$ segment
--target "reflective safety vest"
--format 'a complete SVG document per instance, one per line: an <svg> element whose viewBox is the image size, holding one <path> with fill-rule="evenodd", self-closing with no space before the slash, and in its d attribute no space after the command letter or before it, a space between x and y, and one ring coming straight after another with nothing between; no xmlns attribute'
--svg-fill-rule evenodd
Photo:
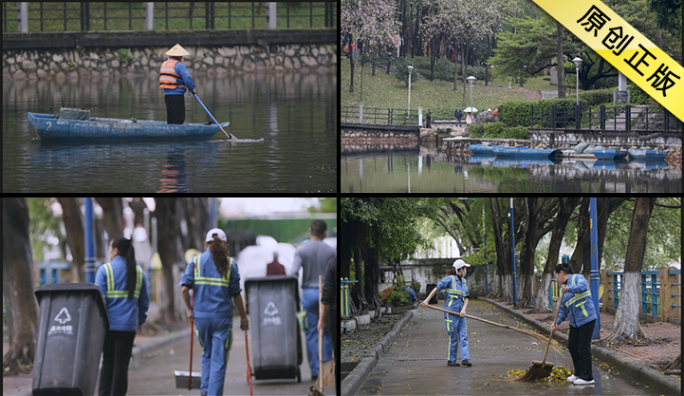
<svg viewBox="0 0 684 396"><path fill-rule="evenodd" d="M584 305L588 302L593 302L591 299L591 293L589 290L582 293L577 294L564 303L565 307L569 310L571 310L573 303L575 306L575 308L581 308L583 313L584 317L589 317L589 314L586 309ZM569 283L574 286L576 282L576 276L571 275L569 279Z"/></svg>
<svg viewBox="0 0 684 396"><path fill-rule="evenodd" d="M195 285L211 285L225 287L229 287L230 275L234 259L232 258L228 258L228 269L222 278L206 277L201 277L200 264L200 256L195 256L193 260L194 266L194 281Z"/></svg>
<svg viewBox="0 0 684 396"><path fill-rule="evenodd" d="M175 66L179 61L173 58L169 58L164 62L162 63L160 71L160 89L175 89L178 87L183 87L187 89L188 88L184 85L180 75L175 72Z"/></svg>
<svg viewBox="0 0 684 396"><path fill-rule="evenodd" d="M106 273L107 291L105 297L112 298L128 298L128 290L115 290L114 278L111 263L105 263L104 266ZM136 265L137 275L136 285L133 296L138 299L139 297L142 284L142 269Z"/></svg>
<svg viewBox="0 0 684 396"><path fill-rule="evenodd" d="M458 301L459 299L463 303L467 294L467 286L465 278L463 278L462 285L462 290L458 288L458 284L455 275L451 275L451 288L446 288L445 291L446 295L445 298L447 307L451 307L454 300Z"/></svg>

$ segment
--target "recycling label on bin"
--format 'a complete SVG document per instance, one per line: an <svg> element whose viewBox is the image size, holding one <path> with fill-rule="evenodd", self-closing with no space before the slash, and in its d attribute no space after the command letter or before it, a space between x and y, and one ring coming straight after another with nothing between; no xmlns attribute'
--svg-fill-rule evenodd
<svg viewBox="0 0 684 396"><path fill-rule="evenodd" d="M278 326L282 324L281 320L279 316L277 316L279 312L275 304L271 300L267 305L264 311L265 316L262 323L264 326L271 325Z"/></svg>
<svg viewBox="0 0 684 396"><path fill-rule="evenodd" d="M54 319L55 322L59 323L59 325L52 325L47 335L60 334L64 334L73 335L73 327L70 325L65 325L72 320L68 310L66 307L63 307Z"/></svg>

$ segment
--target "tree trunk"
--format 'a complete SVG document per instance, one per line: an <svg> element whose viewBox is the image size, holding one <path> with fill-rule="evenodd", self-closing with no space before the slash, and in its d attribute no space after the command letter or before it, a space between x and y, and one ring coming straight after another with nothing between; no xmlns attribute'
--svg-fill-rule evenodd
<svg viewBox="0 0 684 396"><path fill-rule="evenodd" d="M641 274L647 243L648 227L652 212L657 198L651 197L636 197L625 261L623 284L623 288L615 318L613 332L606 340L611 341L629 339L641 339L646 337L639 323L640 302L641 298L640 290Z"/></svg>
<svg viewBox="0 0 684 396"><path fill-rule="evenodd" d="M364 264L364 290L365 298L368 303L368 309L371 310L378 309L381 304L378 296L379 270L378 253L377 241L374 247L368 247L368 254L366 262Z"/></svg>
<svg viewBox="0 0 684 396"><path fill-rule="evenodd" d="M3 371L4 375L30 371L32 366L36 348L35 341L37 337L38 315L38 305L33 292L35 284L33 276L33 261L29 231L29 220L28 205L25 198L3 198L3 293L6 310L6 318L9 348L3 357Z"/></svg>
<svg viewBox="0 0 684 396"><path fill-rule="evenodd" d="M115 197L111 198L94 198L103 210L103 214L104 226L109 236L110 241L119 236L123 236L124 226L122 198Z"/></svg>
<svg viewBox="0 0 684 396"><path fill-rule="evenodd" d="M85 267L85 249L84 226L83 218L81 214L79 203L76 198L57 198L62 207L63 213L63 220L67 236L67 242L72 254L72 262L74 266L75 282L86 282Z"/></svg>
<svg viewBox="0 0 684 396"><path fill-rule="evenodd" d="M556 265L559 261L559 253L567 225L571 216L575 208L580 201L580 198L561 198L559 201L559 211L554 221L547 260L542 275L542 280L536 298L534 308L534 312L552 312L552 307L548 304L549 298L549 287L553 274Z"/></svg>
<svg viewBox="0 0 684 396"><path fill-rule="evenodd" d="M563 40L563 32L561 23L557 21L557 52L558 64L557 68L558 86L558 98L565 98L565 75L564 71Z"/></svg>
<svg viewBox="0 0 684 396"><path fill-rule="evenodd" d="M434 68L436 56L436 38L434 38L430 40L429 48L430 46L430 76L429 80L434 82Z"/></svg>
<svg viewBox="0 0 684 396"><path fill-rule="evenodd" d="M467 60L467 56L469 49L469 45L470 43L468 39L466 39L465 46L463 45L461 46L462 50L462 60L461 58L462 66L463 89L463 107L467 106L466 103L466 86Z"/></svg>
<svg viewBox="0 0 684 396"><path fill-rule="evenodd" d="M586 197L581 199L577 231L578 233L576 246L570 259L569 260L569 264L574 273L580 273L583 267L583 263L588 259L590 259L590 240L589 217L589 210L590 198Z"/></svg>
<svg viewBox="0 0 684 396"><path fill-rule="evenodd" d="M501 289L499 297L505 300L513 301L512 280L512 266L510 246L510 241L504 239L502 228L507 218L507 214L505 210L505 205L502 209L501 203L498 198L489 198L492 216L493 230L497 255L497 273L499 277L499 282Z"/></svg>
<svg viewBox="0 0 684 396"><path fill-rule="evenodd" d="M179 229L179 223L177 217L177 198L156 198L156 208L155 213L158 223L158 248L162 266L164 285L162 292L160 308L161 314L161 322L168 324L172 324L182 320L182 315L179 307L176 307L176 285L174 281L174 272L178 271L178 263L182 261L178 253Z"/></svg>
<svg viewBox="0 0 684 396"><path fill-rule="evenodd" d="M456 48L454 48L454 53L455 51L454 58L454 84L453 91L457 91L458 71L458 56L456 53Z"/></svg>
<svg viewBox="0 0 684 396"><path fill-rule="evenodd" d="M351 72L350 77L350 85L349 92L354 92L354 57L353 42L349 36L348 43L348 47L350 56L349 56Z"/></svg>
<svg viewBox="0 0 684 396"><path fill-rule="evenodd" d="M183 207L186 223L188 233L187 238L188 243L186 248L190 249L193 248L202 251L204 246L205 237L210 228L209 205L208 198L202 198L197 197L193 198L181 198L181 202Z"/></svg>
<svg viewBox="0 0 684 396"><path fill-rule="evenodd" d="M144 210L148 208L146 204L140 197L135 197L129 202L129 206L132 210L134 214L134 227L139 224L144 226Z"/></svg>

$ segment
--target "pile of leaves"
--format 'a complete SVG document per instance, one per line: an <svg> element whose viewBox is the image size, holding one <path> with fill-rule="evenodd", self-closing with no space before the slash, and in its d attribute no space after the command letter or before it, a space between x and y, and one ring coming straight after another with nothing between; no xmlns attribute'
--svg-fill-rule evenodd
<svg viewBox="0 0 684 396"><path fill-rule="evenodd" d="M561 367L554 367L552 373L546 378L541 381L549 382L564 382L568 377L572 375L572 371L565 367L559 366ZM506 371L508 378L514 379L518 379L524 376L527 372L527 370L521 369L514 369Z"/></svg>

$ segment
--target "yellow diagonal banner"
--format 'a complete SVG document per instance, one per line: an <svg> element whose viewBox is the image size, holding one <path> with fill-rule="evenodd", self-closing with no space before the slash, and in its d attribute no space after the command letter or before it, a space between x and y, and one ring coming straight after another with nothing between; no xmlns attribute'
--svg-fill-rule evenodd
<svg viewBox="0 0 684 396"><path fill-rule="evenodd" d="M633 82L678 118L684 122L684 68L629 24L600 0L574 0L570 1L552 0L532 0L538 5Z"/></svg>

